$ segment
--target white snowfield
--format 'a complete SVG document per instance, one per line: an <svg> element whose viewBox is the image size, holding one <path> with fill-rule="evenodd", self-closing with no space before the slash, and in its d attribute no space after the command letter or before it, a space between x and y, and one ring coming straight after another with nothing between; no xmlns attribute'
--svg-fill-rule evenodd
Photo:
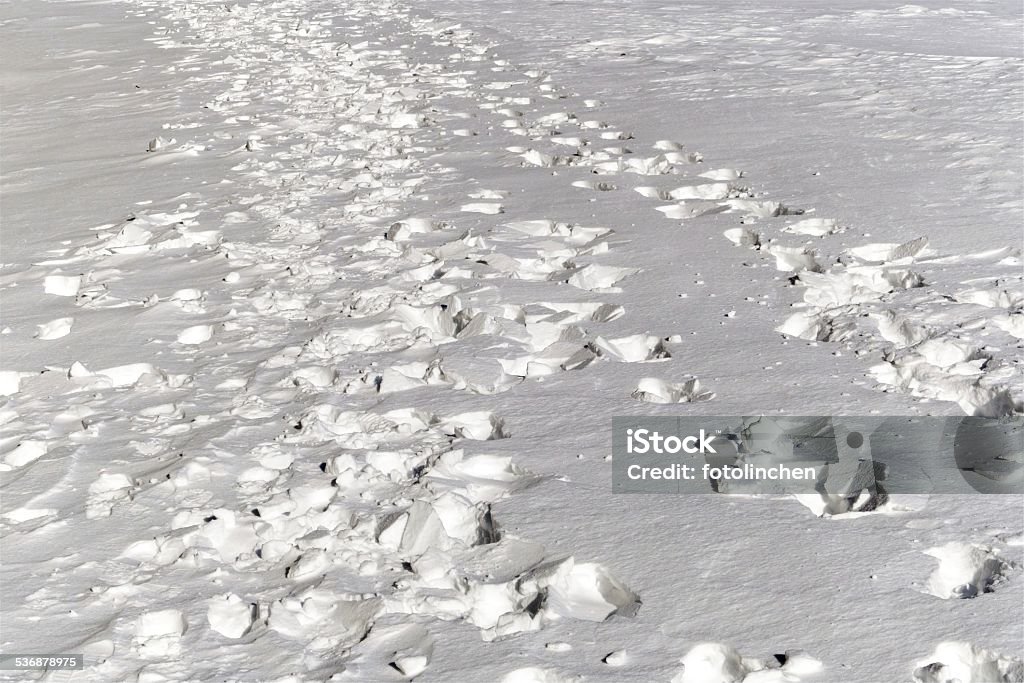
<svg viewBox="0 0 1024 683"><path fill-rule="evenodd" d="M95 2L13 0L0 7L3 140L2 366L0 370L0 653L84 653L84 671L0 671L2 680L101 681L673 681L677 683L1021 683L1024 503L1019 496L896 496L866 504L824 496L782 497L611 495L610 428L612 415L849 414L1010 416L1024 409L1020 3L748 2L611 2L336 0L135 0Z"/></svg>

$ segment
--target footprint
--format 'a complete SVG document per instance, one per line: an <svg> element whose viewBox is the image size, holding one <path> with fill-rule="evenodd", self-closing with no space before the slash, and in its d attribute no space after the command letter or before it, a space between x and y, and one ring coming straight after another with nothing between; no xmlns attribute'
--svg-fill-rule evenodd
<svg viewBox="0 0 1024 683"><path fill-rule="evenodd" d="M4 370L0 372L0 396L9 396L19 393L21 386L21 373L13 370Z"/></svg>
<svg viewBox="0 0 1024 683"><path fill-rule="evenodd" d="M601 356L607 356L623 362L630 363L670 359L671 355L665 347L662 339L654 335L638 334L609 340L599 336L593 341L593 346Z"/></svg>
<svg viewBox="0 0 1024 683"><path fill-rule="evenodd" d="M939 560L939 564L928 580L924 591L941 599L964 599L975 598L982 594L993 592L1002 584L1006 582L1013 569L1012 565L1000 558L998 552L992 548L985 545L951 542L944 545L928 549L924 553Z"/></svg>
<svg viewBox="0 0 1024 683"><path fill-rule="evenodd" d="M433 657L434 639L428 630L420 624L404 624L383 626L375 625L366 638L357 646L355 659L345 667L357 680L383 680L392 677L395 671L410 680L426 671Z"/></svg>
<svg viewBox="0 0 1024 683"><path fill-rule="evenodd" d="M587 366L595 358L595 354L579 341L556 341L537 352L511 359L498 359L506 374L513 376L526 377L540 377L555 374L562 371L577 370Z"/></svg>
<svg viewBox="0 0 1024 683"><path fill-rule="evenodd" d="M784 227L781 230L782 232L819 237L827 235L833 234L839 231L839 225L836 219L811 218L802 220Z"/></svg>
<svg viewBox="0 0 1024 683"><path fill-rule="evenodd" d="M716 169L699 174L699 177L717 181L732 181L743 177L744 173L738 170L724 168L722 169Z"/></svg>
<svg viewBox="0 0 1024 683"><path fill-rule="evenodd" d="M545 168L551 168L563 166L572 166L577 165L580 161L581 157L575 156L564 156L547 154L531 148L516 152L523 160L523 164Z"/></svg>
<svg viewBox="0 0 1024 683"><path fill-rule="evenodd" d="M489 411L476 411L464 413L447 418L441 421L441 427L446 433L459 438L481 441L509 438L510 434L506 428L503 420Z"/></svg>
<svg viewBox="0 0 1024 683"><path fill-rule="evenodd" d="M803 247L787 247L779 245L770 245L764 250L775 258L775 266L777 270L785 272L798 272L802 271L819 272L824 268L818 263L816 253Z"/></svg>
<svg viewBox="0 0 1024 683"><path fill-rule="evenodd" d="M473 203L465 204L460 207L461 211L469 213L477 213L491 215L499 214L504 212L504 208L502 204L498 203L484 202Z"/></svg>
<svg viewBox="0 0 1024 683"><path fill-rule="evenodd" d="M37 460L46 454L49 448L46 441L38 440L22 440L12 449L3 455L2 459L4 467L0 469L10 470L10 469L22 467Z"/></svg>
<svg viewBox="0 0 1024 683"><path fill-rule="evenodd" d="M353 647L364 639L371 629L375 617L381 608L381 601L377 599L341 599L332 591L311 587L299 589L296 593L272 602L268 608L267 627L284 638L305 643L315 642L324 649L345 649Z"/></svg>
<svg viewBox="0 0 1024 683"><path fill-rule="evenodd" d="M51 508L36 508L20 507L2 514L3 519L7 520L10 524L17 525L24 523L43 520L52 521L57 519L60 513L59 509Z"/></svg>
<svg viewBox="0 0 1024 683"><path fill-rule="evenodd" d="M550 138L550 141L555 144L571 147L578 150L588 144L583 138L571 136L565 136L557 135Z"/></svg>
<svg viewBox="0 0 1024 683"><path fill-rule="evenodd" d="M659 140L654 143L653 148L660 151L682 151L684 148L684 144L669 140Z"/></svg>
<svg viewBox="0 0 1024 683"><path fill-rule="evenodd" d="M498 200L510 196L510 192L502 190L501 191L495 190L481 190L476 192L470 193L469 198L476 199Z"/></svg>
<svg viewBox="0 0 1024 683"><path fill-rule="evenodd" d="M919 661L913 674L915 683L1019 683L1024 680L1024 663L1019 657L1007 656L961 641L946 641L937 645L933 653L925 659Z"/></svg>
<svg viewBox="0 0 1024 683"><path fill-rule="evenodd" d="M1024 305L1024 292L1017 290L1008 290L996 287L965 290L953 295L958 302L973 304L989 308L1017 309Z"/></svg>
<svg viewBox="0 0 1024 683"><path fill-rule="evenodd" d="M586 321L597 322L609 322L617 319L625 315L625 310L622 306L613 304L587 303L562 303L542 302L537 305L554 312L538 319L554 321L557 317L558 321L567 324Z"/></svg>
<svg viewBox="0 0 1024 683"><path fill-rule="evenodd" d="M724 236L735 245L749 247L756 249L760 248L764 242L764 237L757 231L747 228L732 228L723 232Z"/></svg>
<svg viewBox="0 0 1024 683"><path fill-rule="evenodd" d="M176 144L176 140L172 138L169 139L159 136L150 140L147 146L147 152L154 152L163 149L172 144Z"/></svg>
<svg viewBox="0 0 1024 683"><path fill-rule="evenodd" d="M502 584L482 584L472 596L477 603L470 616L472 623L481 628L484 639L489 641L527 631L539 630L547 622L567 618L600 623L614 617L633 617L642 605L639 596L604 567L595 563L578 563L571 557L561 561L539 565L513 580Z"/></svg>
<svg viewBox="0 0 1024 683"><path fill-rule="evenodd" d="M89 496L86 502L86 518L92 519L110 516L115 507L130 500L135 487L134 481L128 476L122 473L103 473L89 487L88 492Z"/></svg>
<svg viewBox="0 0 1024 683"><path fill-rule="evenodd" d="M700 164L703 160L703 155L699 152L691 152L687 153L676 151L666 151L663 156L664 156L666 160L673 164Z"/></svg>
<svg viewBox="0 0 1024 683"><path fill-rule="evenodd" d="M784 653L765 658L744 657L731 646L721 643L702 643L692 647L680 661L684 668L672 679L673 683L790 683L815 679L823 670L822 662L798 650L788 650Z"/></svg>
<svg viewBox="0 0 1024 683"><path fill-rule="evenodd" d="M896 349L911 347L921 343L929 338L931 333L927 327L916 324L907 317L902 316L892 309L888 309L880 313L869 313L868 315L876 322L879 334L884 339L893 344Z"/></svg>
<svg viewBox="0 0 1024 683"><path fill-rule="evenodd" d="M588 264L572 273L565 281L578 288L590 291L605 291L610 292L612 287L621 280L636 273L636 269L593 264Z"/></svg>
<svg viewBox="0 0 1024 683"><path fill-rule="evenodd" d="M602 174L610 174L631 173L648 176L663 175L671 172L673 166L663 154L652 157L636 157L620 158L591 164L594 172ZM593 156L596 158L610 156L615 148L609 148Z"/></svg>
<svg viewBox="0 0 1024 683"><path fill-rule="evenodd" d="M132 643L133 647L141 657L149 659L160 659L177 657L181 652L180 642L181 636L185 633L187 626L183 613L176 609L167 609L143 613L135 620L134 637Z"/></svg>
<svg viewBox="0 0 1024 683"><path fill-rule="evenodd" d="M729 197L733 194L736 188L731 183L717 182L698 185L679 187L669 191L668 195L670 199L678 201L695 200L723 200Z"/></svg>
<svg viewBox="0 0 1024 683"><path fill-rule="evenodd" d="M466 457L462 449L445 452L424 476L431 481L438 491L462 489L474 502L493 502L509 495L513 492L525 488L538 481L539 477L515 465L510 457L493 455L480 455Z"/></svg>
<svg viewBox="0 0 1024 683"><path fill-rule="evenodd" d="M849 249L846 252L859 261L868 264L878 264L900 262L922 255L928 244L928 238L922 237L901 244L891 243L873 243Z"/></svg>
<svg viewBox="0 0 1024 683"><path fill-rule="evenodd" d="M683 202L666 206L656 207L656 210L662 213L668 218L679 220L685 220L695 218L701 216L722 213L728 211L729 207L710 201L695 201Z"/></svg>
<svg viewBox="0 0 1024 683"><path fill-rule="evenodd" d="M79 363L76 362L69 371L69 377L83 388L92 389L133 387L137 385L142 386L166 386L172 388L182 387L192 379L187 375L181 374L170 374L148 363L135 363L112 367L91 372Z"/></svg>
<svg viewBox="0 0 1024 683"><path fill-rule="evenodd" d="M501 679L500 683L578 683L583 680L581 677L562 673L552 669L545 669L538 667L526 667L514 670L508 673Z"/></svg>
<svg viewBox="0 0 1024 683"><path fill-rule="evenodd" d="M887 268L875 266L852 266L847 268L834 267L822 273L806 272L800 274L798 285L805 287L803 298L804 302L822 309L827 309L850 305L862 304L879 300L885 295L897 291L912 289L924 285L922 276L911 270L899 268Z"/></svg>
<svg viewBox="0 0 1024 683"><path fill-rule="evenodd" d="M82 276L73 276L52 275L44 277L44 292L51 295L72 297L78 295L82 282Z"/></svg>
<svg viewBox="0 0 1024 683"><path fill-rule="evenodd" d="M38 325L38 331L35 335L37 339L44 340L55 340L66 336L70 333L75 319L71 317L63 317Z"/></svg>
<svg viewBox="0 0 1024 683"><path fill-rule="evenodd" d="M449 226L444 223L421 218L408 218L391 224L385 234L385 239L395 242L404 241L410 239L413 234L424 234L447 229Z"/></svg>
<svg viewBox="0 0 1024 683"><path fill-rule="evenodd" d="M198 345L210 340L213 334L213 326L209 325L197 325L186 328L179 333L177 337L178 343L186 345Z"/></svg>
<svg viewBox="0 0 1024 683"><path fill-rule="evenodd" d="M137 221L126 224L117 232L113 234L104 232L98 233L97 237L103 238L101 249L114 253L142 253L149 250L148 242L153 238L154 233L146 229Z"/></svg>
<svg viewBox="0 0 1024 683"><path fill-rule="evenodd" d="M992 322L999 328L1007 332L1014 337L1018 339L1024 339L1024 313L1008 313L992 318Z"/></svg>
<svg viewBox="0 0 1024 683"><path fill-rule="evenodd" d="M664 190L660 188L652 186L639 186L634 187L634 191L646 198L655 199L662 201L669 201L672 199L668 190Z"/></svg>
<svg viewBox="0 0 1024 683"><path fill-rule="evenodd" d="M697 402L711 400L716 395L712 392L704 391L698 378L692 378L680 383L667 382L656 378L647 377L640 380L635 390L631 393L631 397L643 402L663 404Z"/></svg>
<svg viewBox="0 0 1024 683"><path fill-rule="evenodd" d="M489 505L472 501L454 492L449 492L427 499L417 499L403 512L387 524L378 535L378 540L382 545L393 547L403 558L416 558L428 553L436 555L446 552L451 558L451 553L479 546L491 544L500 540L500 535L492 519ZM413 589L417 585L415 580L404 587Z"/></svg>
<svg viewBox="0 0 1024 683"><path fill-rule="evenodd" d="M804 212L800 209L792 209L779 202L740 198L725 199L722 205L728 213L741 213L744 218L763 219L786 215L798 215Z"/></svg>
<svg viewBox="0 0 1024 683"><path fill-rule="evenodd" d="M526 235L538 237L545 237L555 235L563 236L568 235L569 228L568 224L546 219L541 219L537 220L527 220L504 223L503 226L512 230Z"/></svg>
<svg viewBox="0 0 1024 683"><path fill-rule="evenodd" d="M546 610L559 616L594 622L604 621L613 615L634 616L642 604L638 595L615 577L605 567L595 563L576 563L572 557L559 564L555 571L538 583L547 588Z"/></svg>
<svg viewBox="0 0 1024 683"><path fill-rule="evenodd" d="M603 192L616 190L617 186L612 183L600 181L585 181L581 180L572 182L571 185L578 188L589 189Z"/></svg>

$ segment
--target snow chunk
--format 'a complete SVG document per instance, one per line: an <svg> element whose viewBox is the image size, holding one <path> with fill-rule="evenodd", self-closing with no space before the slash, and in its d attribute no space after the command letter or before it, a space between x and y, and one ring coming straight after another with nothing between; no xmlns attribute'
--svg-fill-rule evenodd
<svg viewBox="0 0 1024 683"><path fill-rule="evenodd" d="M207 615L207 619L212 629L218 633L228 638L237 639L247 634L253 625L256 611L255 606L245 602L237 595L231 593L210 600Z"/></svg>

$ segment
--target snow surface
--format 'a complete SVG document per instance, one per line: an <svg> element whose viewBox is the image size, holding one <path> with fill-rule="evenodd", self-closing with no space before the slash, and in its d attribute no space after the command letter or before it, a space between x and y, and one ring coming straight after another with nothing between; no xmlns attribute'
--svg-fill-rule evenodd
<svg viewBox="0 0 1024 683"><path fill-rule="evenodd" d="M2 560L0 652L86 653L85 672L49 672L47 680L677 681L683 683L790 681L1022 681L1024 506L1015 496L910 496L866 512L840 512L819 499L610 495L610 416L634 414L778 414L1005 415L1022 411L1021 9L1018 2L709 2L282 0L264 2L15 0L2 5L3 211L0 461ZM0 671L14 681L43 675Z"/></svg>

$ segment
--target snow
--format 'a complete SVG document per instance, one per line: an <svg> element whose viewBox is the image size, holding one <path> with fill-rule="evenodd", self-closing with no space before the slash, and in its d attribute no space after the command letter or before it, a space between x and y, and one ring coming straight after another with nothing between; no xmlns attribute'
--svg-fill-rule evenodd
<svg viewBox="0 0 1024 683"><path fill-rule="evenodd" d="M612 495L609 478L612 415L846 414L1006 416L1022 412L1020 91L1023 26L1019 3L752 2L438 1L426 5L382 0L20 2L3 5L3 299L0 437L2 652L85 653L87 667L69 680L745 681L1022 681L1022 496L914 496L878 502L812 496Z"/></svg>

